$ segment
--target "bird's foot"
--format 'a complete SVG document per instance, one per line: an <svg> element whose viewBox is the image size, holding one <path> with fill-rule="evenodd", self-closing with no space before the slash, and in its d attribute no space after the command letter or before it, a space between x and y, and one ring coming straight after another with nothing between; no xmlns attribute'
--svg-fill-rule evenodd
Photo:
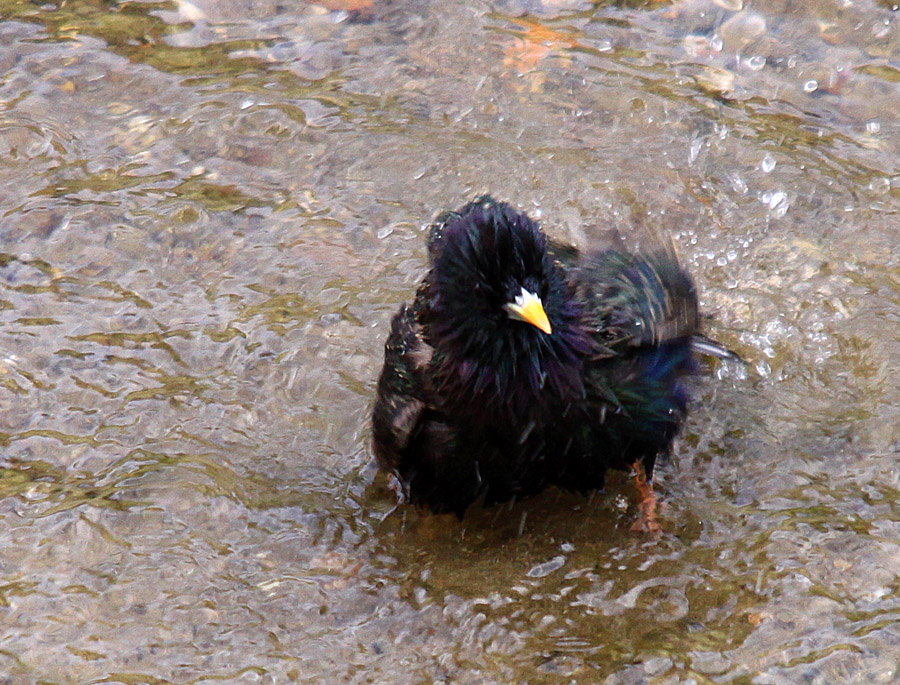
<svg viewBox="0 0 900 685"><path fill-rule="evenodd" d="M631 527L631 531L651 534L656 537L661 533L662 527L657 518L659 503L651 482L648 481L643 463L638 459L634 465L635 486L638 493L638 517Z"/></svg>
<svg viewBox="0 0 900 685"><path fill-rule="evenodd" d="M408 488L397 474L393 473L389 473L387 476L387 486L389 491L393 493L396 498L396 504L399 505L405 504L409 501Z"/></svg>

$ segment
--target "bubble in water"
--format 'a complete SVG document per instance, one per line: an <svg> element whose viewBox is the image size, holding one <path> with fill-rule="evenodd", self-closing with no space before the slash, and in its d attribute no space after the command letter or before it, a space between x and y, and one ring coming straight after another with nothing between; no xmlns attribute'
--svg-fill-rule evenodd
<svg viewBox="0 0 900 685"><path fill-rule="evenodd" d="M377 231L376 235L379 240L383 240L392 234L394 229L392 226L385 226Z"/></svg>
<svg viewBox="0 0 900 685"><path fill-rule="evenodd" d="M774 169L776 165L776 161L771 154L766 154L760 164L761 170L765 173L769 173Z"/></svg>
<svg viewBox="0 0 900 685"><path fill-rule="evenodd" d="M803 90L808 93L812 93L818 89L818 83L816 79L812 79L807 81L803 84Z"/></svg>
<svg viewBox="0 0 900 685"><path fill-rule="evenodd" d="M871 120L866 123L866 132L873 135L879 133L881 129L881 125L879 121L875 120Z"/></svg>

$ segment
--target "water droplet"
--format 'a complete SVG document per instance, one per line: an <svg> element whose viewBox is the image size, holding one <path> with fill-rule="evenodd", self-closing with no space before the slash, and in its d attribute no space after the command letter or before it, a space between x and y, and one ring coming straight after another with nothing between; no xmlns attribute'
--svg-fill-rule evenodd
<svg viewBox="0 0 900 685"><path fill-rule="evenodd" d="M803 90L808 93L812 93L818 89L818 82L814 79L810 79L803 84Z"/></svg>
<svg viewBox="0 0 900 685"><path fill-rule="evenodd" d="M727 265L728 261L726 257L722 256L720 256L716 261L717 266L718 266L722 267Z"/></svg>
<svg viewBox="0 0 900 685"><path fill-rule="evenodd" d="M783 202L785 202L787 197L785 192L780 191L776 191L771 194L768 202L769 206L773 209Z"/></svg>
<svg viewBox="0 0 900 685"><path fill-rule="evenodd" d="M520 444L524 444L533 430L536 424L536 421L531 421L525 428L520 436L519 440Z"/></svg>
<svg viewBox="0 0 900 685"><path fill-rule="evenodd" d="M876 194L881 195L888 193L891 188L891 184L890 179L883 177L872 180L869 184L869 189Z"/></svg>
<svg viewBox="0 0 900 685"><path fill-rule="evenodd" d="M691 144L689 151L688 160L688 166L692 166L696 160L702 147L703 143L701 139L694 139Z"/></svg>
<svg viewBox="0 0 900 685"><path fill-rule="evenodd" d="M729 179L731 183L733 189L737 192L744 194L748 191L748 187L741 177L736 174L732 174Z"/></svg>
<svg viewBox="0 0 900 685"><path fill-rule="evenodd" d="M767 153L761 162L760 165L761 170L765 173L769 173L774 169L776 165L776 161L772 155Z"/></svg>
<svg viewBox="0 0 900 685"><path fill-rule="evenodd" d="M881 125L879 121L875 120L871 120L866 123L866 132L873 135L879 133L881 129Z"/></svg>
<svg viewBox="0 0 900 685"><path fill-rule="evenodd" d="M756 55L747 59L746 62L747 67L754 71L760 71L765 67L767 62L765 57L760 55Z"/></svg>

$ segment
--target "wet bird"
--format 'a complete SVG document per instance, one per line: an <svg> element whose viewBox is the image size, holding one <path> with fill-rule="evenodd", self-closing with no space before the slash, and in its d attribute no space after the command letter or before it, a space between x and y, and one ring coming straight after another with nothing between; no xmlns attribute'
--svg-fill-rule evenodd
<svg viewBox="0 0 900 685"><path fill-rule="evenodd" d="M429 228L428 247L429 268L411 304L404 304L393 318L373 412L373 444L378 464L393 475L402 499L437 513L452 512L460 516L479 498L487 505L538 492L550 484L581 492L602 488L607 469L636 470L642 499L650 496L647 485L658 457L667 453L686 415L688 396L684 378L694 371L696 352L726 357L732 354L700 334L696 287L669 247L636 254L614 246L581 252L552 244L535 221L506 204L484 195L457 211L441 214Z"/></svg>

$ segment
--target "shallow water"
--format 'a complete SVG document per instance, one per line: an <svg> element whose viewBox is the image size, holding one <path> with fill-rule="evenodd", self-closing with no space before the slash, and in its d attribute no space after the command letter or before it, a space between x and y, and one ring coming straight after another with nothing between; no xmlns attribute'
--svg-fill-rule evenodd
<svg viewBox="0 0 900 685"><path fill-rule="evenodd" d="M330 0L323 5L261 2L0 2L0 547L0 672L8 682L431 682L783 683L896 682L900 656L900 395L900 264L897 245L900 69L896 5L885 3L694 0L675 4L516 0L461 4ZM558 236L579 241L610 225L633 237L645 226L668 233L699 285L711 333L748 359L748 369L713 366L697 384L695 408L671 459L656 470L664 533L657 539L632 532L636 492L624 474L592 498L551 491L526 502L474 512L462 523L398 508L369 463L368 416L389 319L424 271L423 223L483 191L517 203Z"/></svg>

